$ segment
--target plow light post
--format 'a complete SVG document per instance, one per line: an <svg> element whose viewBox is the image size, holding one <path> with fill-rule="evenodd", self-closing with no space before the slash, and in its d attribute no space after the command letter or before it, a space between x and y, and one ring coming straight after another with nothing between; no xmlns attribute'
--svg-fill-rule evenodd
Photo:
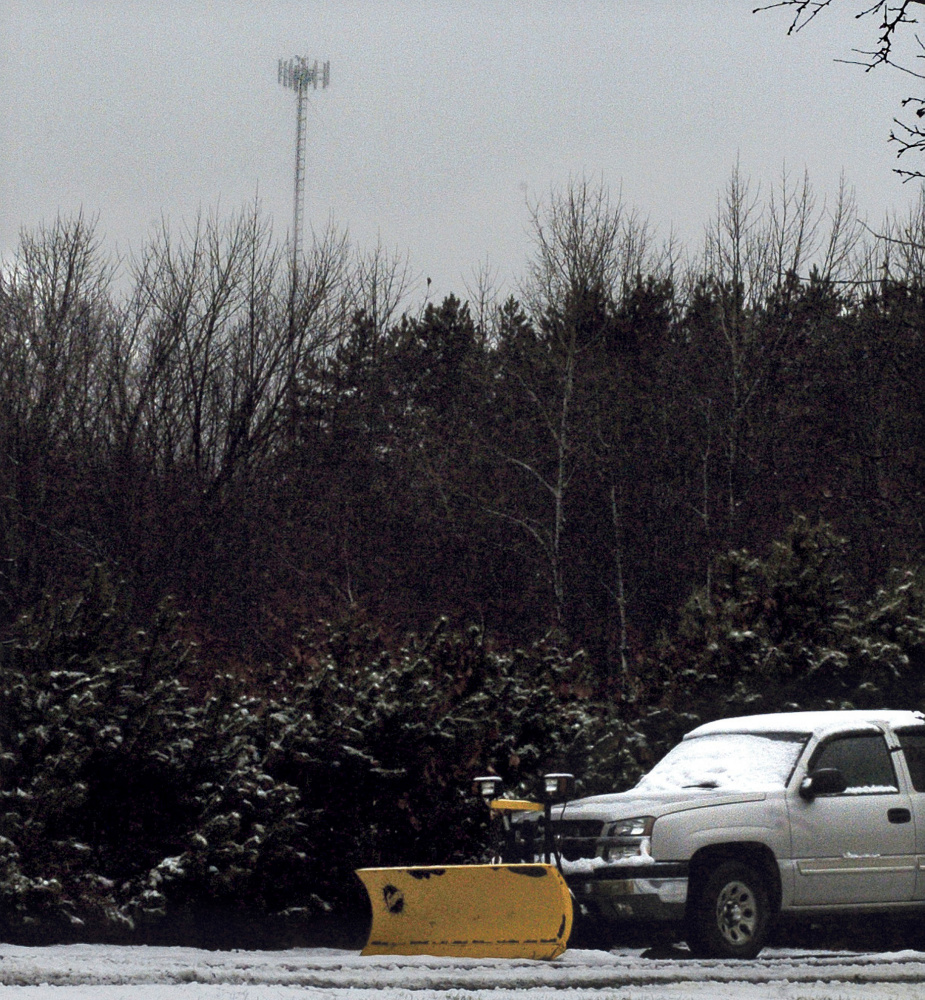
<svg viewBox="0 0 925 1000"><path fill-rule="evenodd" d="M482 798L487 804L500 795L503 787L503 783L501 778L497 776L483 776L473 779L472 789L472 793Z"/></svg>
<svg viewBox="0 0 925 1000"><path fill-rule="evenodd" d="M509 814L515 812L544 811L544 848L545 864L551 864L551 859L555 851L551 814L553 803L564 803L573 796L575 782L574 775L567 773L551 773L543 776L541 788L542 804L526 801L499 799L503 786L502 779L494 775L475 777L472 782L472 794L481 798L491 811L493 821L496 814L501 814L506 833L512 831Z"/></svg>
<svg viewBox="0 0 925 1000"><path fill-rule="evenodd" d="M544 852L546 864L551 864L551 859L554 852L554 840L552 830L552 804L560 802L564 804L573 793L574 789L574 775L567 773L551 773L543 776L544 826Z"/></svg>
<svg viewBox="0 0 925 1000"><path fill-rule="evenodd" d="M490 820L489 825L492 844L492 860L500 863L503 856L503 840L510 830L510 821L507 814L496 812L495 804L503 790L503 783L500 777L494 775L475 777L472 783L472 794L481 798L483 802L489 809Z"/></svg>

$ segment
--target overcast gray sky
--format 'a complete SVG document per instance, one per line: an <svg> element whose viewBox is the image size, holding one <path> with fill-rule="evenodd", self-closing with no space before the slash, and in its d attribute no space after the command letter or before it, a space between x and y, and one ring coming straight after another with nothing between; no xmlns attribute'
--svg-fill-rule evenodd
<svg viewBox="0 0 925 1000"><path fill-rule="evenodd" d="M0 258L9 259L21 232L78 210L96 218L106 247L125 256L138 250L164 215L175 229L199 210L231 214L256 196L282 239L291 226L296 97L277 83L277 59L298 54L331 62L331 88L311 93L305 218L317 231L332 220L361 247L381 244L409 257L414 274L433 277L432 295L464 294L476 268L488 264L504 282L517 279L530 252L527 203L581 175L601 180L666 236L671 232L695 250L737 159L744 174L767 191L785 167L799 176L805 167L820 197L834 197L842 171L872 223L904 209L918 193L891 173L896 158L885 138L910 81L891 69L869 74L834 60L872 42L870 24L852 19L863 0L846 0L797 36L787 37L785 12L751 13L758 0L427 0L149 0L0 0Z"/></svg>

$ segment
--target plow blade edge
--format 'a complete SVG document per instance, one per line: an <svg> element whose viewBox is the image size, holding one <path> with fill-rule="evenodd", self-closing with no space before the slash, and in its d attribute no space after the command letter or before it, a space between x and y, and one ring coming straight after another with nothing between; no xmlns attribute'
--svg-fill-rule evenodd
<svg viewBox="0 0 925 1000"><path fill-rule="evenodd" d="M555 866L540 864L361 869L357 873L369 895L372 911L372 926L363 955L387 954L544 959L556 959L566 948L572 924L572 904L568 887Z"/></svg>

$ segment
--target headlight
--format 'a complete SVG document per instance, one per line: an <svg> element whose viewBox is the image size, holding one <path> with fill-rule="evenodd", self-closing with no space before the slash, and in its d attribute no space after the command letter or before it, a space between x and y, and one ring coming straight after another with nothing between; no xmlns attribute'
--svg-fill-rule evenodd
<svg viewBox="0 0 925 1000"><path fill-rule="evenodd" d="M650 856L650 839L655 820L653 816L646 816L620 820L610 825L605 832L605 837L608 842L604 849L605 860L613 861Z"/></svg>
<svg viewBox="0 0 925 1000"><path fill-rule="evenodd" d="M654 817L645 816L633 818L619 821L611 825L606 835L612 837L637 837L650 836L654 823Z"/></svg>

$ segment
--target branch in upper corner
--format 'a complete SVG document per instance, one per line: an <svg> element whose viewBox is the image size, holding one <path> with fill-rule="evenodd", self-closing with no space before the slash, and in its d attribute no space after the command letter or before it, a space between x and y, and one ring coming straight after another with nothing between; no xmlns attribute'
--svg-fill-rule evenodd
<svg viewBox="0 0 925 1000"><path fill-rule="evenodd" d="M867 72L881 65L885 65L918 79L925 80L924 74L893 58L894 44L900 36L900 28L919 23L909 12L916 7L925 6L925 0L876 0L854 14L855 19L873 16L879 17L876 46L870 49L851 49L858 59L839 59L835 61L860 66ZM794 13L788 29L788 35L801 30L827 8L832 5L832 0L777 0L754 9L753 13L779 8L787 8ZM889 141L899 145L897 157L911 150L925 152L925 128L894 119L895 128L890 132ZM925 118L925 99L910 97L902 101L902 106L918 105L915 114L918 119ZM896 169L896 173L905 181L925 177L924 172ZM920 50L915 58L925 58L925 44L917 34L914 40ZM863 0L854 0L857 5Z"/></svg>
<svg viewBox="0 0 925 1000"><path fill-rule="evenodd" d="M755 8L753 14L780 7L795 8L793 19L788 30L788 34L792 34L800 30L817 16L822 10L830 5L831 0L778 0L776 2Z"/></svg>

